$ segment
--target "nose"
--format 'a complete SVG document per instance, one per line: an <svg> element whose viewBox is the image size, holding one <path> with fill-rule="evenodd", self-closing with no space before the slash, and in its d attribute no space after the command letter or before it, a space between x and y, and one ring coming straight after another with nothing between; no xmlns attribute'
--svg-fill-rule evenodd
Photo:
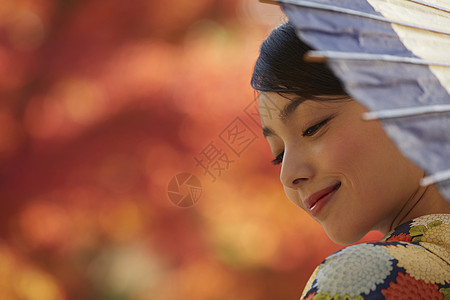
<svg viewBox="0 0 450 300"><path fill-rule="evenodd" d="M280 174L280 179L283 185L288 188L295 189L300 188L314 176L314 168L311 159L309 159L308 155L299 149L300 148L288 149L286 148L284 153L282 166Z"/></svg>

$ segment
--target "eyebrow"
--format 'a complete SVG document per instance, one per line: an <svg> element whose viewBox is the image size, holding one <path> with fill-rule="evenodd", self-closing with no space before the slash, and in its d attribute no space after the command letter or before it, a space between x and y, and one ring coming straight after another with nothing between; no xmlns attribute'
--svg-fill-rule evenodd
<svg viewBox="0 0 450 300"><path fill-rule="evenodd" d="M279 116L284 123L297 108L298 106L307 100L307 99L296 97L281 110ZM267 127L264 127L262 131L264 137L267 137L275 134L273 130Z"/></svg>
<svg viewBox="0 0 450 300"><path fill-rule="evenodd" d="M307 99L296 97L290 103L286 105L280 113L279 116L282 121L286 121L292 113L296 110L298 106L307 100Z"/></svg>
<svg viewBox="0 0 450 300"><path fill-rule="evenodd" d="M266 127L264 127L262 131L263 135L265 138L269 136L274 135L274 133L270 128Z"/></svg>

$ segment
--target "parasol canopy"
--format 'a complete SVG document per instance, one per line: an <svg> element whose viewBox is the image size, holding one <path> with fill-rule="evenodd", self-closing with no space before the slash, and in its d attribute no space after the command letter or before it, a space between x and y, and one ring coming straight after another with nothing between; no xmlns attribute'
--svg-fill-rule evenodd
<svg viewBox="0 0 450 300"><path fill-rule="evenodd" d="M340 80L348 94L371 110L362 117L367 120L380 119L385 130L403 154L425 170L426 175L421 182L422 186L436 183L442 195L450 202L450 0L427 0L428 2L416 0L296 0L260 1L280 4L291 22L296 26L298 36L315 50L308 53L305 59L312 61L325 61Z"/></svg>

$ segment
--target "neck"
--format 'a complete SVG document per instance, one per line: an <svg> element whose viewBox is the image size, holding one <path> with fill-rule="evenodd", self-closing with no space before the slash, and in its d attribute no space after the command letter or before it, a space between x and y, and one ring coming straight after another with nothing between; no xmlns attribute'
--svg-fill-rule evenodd
<svg viewBox="0 0 450 300"><path fill-rule="evenodd" d="M430 185L432 186L419 187L415 192L403 205L396 215L392 220L388 230L382 234L386 234L401 224L411 220L425 215L432 214L441 214L450 213L450 202L446 201L439 192L435 185Z"/></svg>

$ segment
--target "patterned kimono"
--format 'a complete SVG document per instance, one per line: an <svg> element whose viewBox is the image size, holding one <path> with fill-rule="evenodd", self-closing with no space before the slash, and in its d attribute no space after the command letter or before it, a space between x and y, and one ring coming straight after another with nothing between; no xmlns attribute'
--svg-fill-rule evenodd
<svg viewBox="0 0 450 300"><path fill-rule="evenodd" d="M305 288L301 299L403 299L443 299L450 300L450 214L436 214L423 216L400 225L391 232L381 242L366 243L350 246L334 253L323 261L315 270Z"/></svg>

